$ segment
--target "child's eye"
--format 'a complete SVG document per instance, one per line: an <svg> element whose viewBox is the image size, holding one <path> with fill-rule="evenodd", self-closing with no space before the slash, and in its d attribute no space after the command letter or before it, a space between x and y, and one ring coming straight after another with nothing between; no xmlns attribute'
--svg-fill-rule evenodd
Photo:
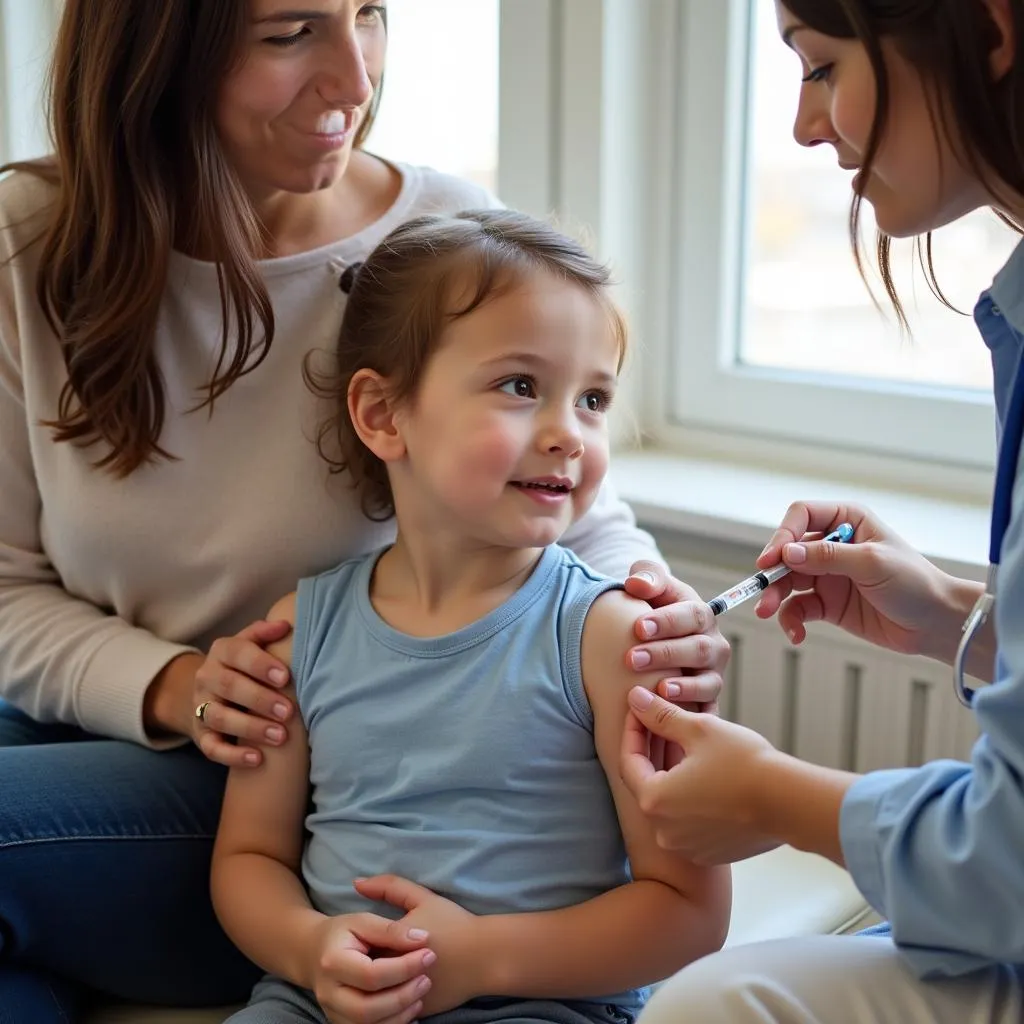
<svg viewBox="0 0 1024 1024"><path fill-rule="evenodd" d="M523 398L531 398L535 396L534 382L528 377L520 376L510 378L498 385L498 389L504 393Z"/></svg>
<svg viewBox="0 0 1024 1024"><path fill-rule="evenodd" d="M611 396L607 391L596 389L585 393L577 400L577 407L583 408L592 413L599 413L605 411L611 403Z"/></svg>
<svg viewBox="0 0 1024 1024"><path fill-rule="evenodd" d="M830 63L821 66L810 71L805 77L800 80L804 83L816 83L828 81L834 68L834 64Z"/></svg>

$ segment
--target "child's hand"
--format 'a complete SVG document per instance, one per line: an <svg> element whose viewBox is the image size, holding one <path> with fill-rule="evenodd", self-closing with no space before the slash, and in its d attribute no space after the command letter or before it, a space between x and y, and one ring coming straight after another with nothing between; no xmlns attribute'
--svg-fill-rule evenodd
<svg viewBox="0 0 1024 1024"><path fill-rule="evenodd" d="M479 961L478 918L455 903L415 883L394 875L382 875L367 879L359 879L354 883L357 892L368 899L387 902L406 911L405 917L394 923L404 931L416 929L429 933L428 945L437 955L437 961L428 973L433 986L423 1000L423 1017L448 1010L488 992L480 990L482 971L476 966Z"/></svg>
<svg viewBox="0 0 1024 1024"><path fill-rule="evenodd" d="M432 986L425 972L436 961L436 955L425 947L428 935L412 933L404 921L393 922L374 914L360 913L327 918L314 949L315 963L311 965L312 990L331 1024L408 1024L422 1014L424 996Z"/></svg>

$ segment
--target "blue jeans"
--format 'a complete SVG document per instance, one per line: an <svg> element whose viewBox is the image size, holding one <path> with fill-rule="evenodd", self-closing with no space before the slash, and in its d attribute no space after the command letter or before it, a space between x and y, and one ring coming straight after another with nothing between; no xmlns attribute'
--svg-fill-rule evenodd
<svg viewBox="0 0 1024 1024"><path fill-rule="evenodd" d="M244 1001L261 973L233 947L216 922L209 896L209 862L227 773L191 747L158 753L127 742L100 739L68 726L39 724L0 700L0 1024L67 1024L78 1020L94 991L134 1001L185 1007Z"/></svg>

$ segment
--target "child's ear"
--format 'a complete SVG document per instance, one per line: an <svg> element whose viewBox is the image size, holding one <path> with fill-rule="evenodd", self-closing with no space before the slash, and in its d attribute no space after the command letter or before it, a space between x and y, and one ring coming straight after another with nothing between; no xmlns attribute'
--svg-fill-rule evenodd
<svg viewBox="0 0 1024 1024"><path fill-rule="evenodd" d="M353 376L348 389L348 409L353 426L363 444L375 455L384 462L396 461L405 455L405 444L396 423L394 406L389 397L385 378L372 369L360 369Z"/></svg>

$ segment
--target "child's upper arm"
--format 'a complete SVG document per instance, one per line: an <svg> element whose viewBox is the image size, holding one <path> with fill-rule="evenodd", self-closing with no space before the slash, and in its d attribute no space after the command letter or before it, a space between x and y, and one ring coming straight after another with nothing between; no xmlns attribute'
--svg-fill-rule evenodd
<svg viewBox="0 0 1024 1024"><path fill-rule="evenodd" d="M303 824L307 806L309 766L308 737L300 716L296 714L286 723L287 739L279 747L262 746L263 760L257 768L241 767L232 769L229 774L217 836L215 857L241 853L259 853L299 870L303 841ZM269 621L283 619L295 626L295 596L294 592L277 602L267 616ZM292 659L292 633L269 647L268 651L290 666ZM290 685L283 693L297 706L294 687Z"/></svg>
<svg viewBox="0 0 1024 1024"><path fill-rule="evenodd" d="M612 792L634 879L653 879L672 887L685 897L701 902L724 899L727 913L729 895L728 868L708 868L695 865L680 855L658 847L652 826L621 779L619 763L622 735L628 709L627 694L635 685L642 685L652 689L665 673L661 671L638 673L626 664L626 654L636 643L633 625L649 605L617 589L608 591L596 600L589 611L583 630L581 661L585 689L593 712L595 745Z"/></svg>

